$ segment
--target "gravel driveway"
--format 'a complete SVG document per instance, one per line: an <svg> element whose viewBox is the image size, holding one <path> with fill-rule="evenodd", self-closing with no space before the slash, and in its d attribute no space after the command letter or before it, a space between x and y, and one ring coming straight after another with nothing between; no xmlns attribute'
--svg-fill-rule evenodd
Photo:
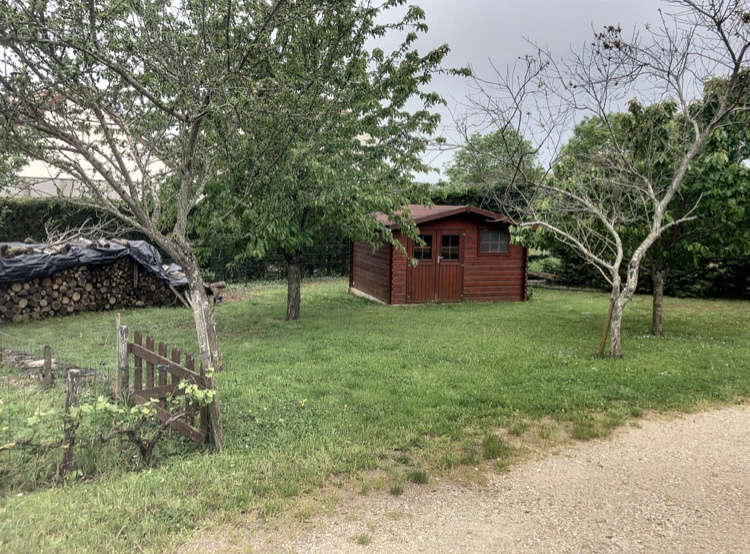
<svg viewBox="0 0 750 554"><path fill-rule="evenodd" d="M519 464L505 474L489 473L486 485L470 488L434 478L428 485L410 485L399 498L383 492L344 500L334 513L290 534L286 531L241 533L232 538L215 536L201 546L227 552L250 547L252 551L293 552L750 552L750 406L744 405L670 419L663 418L640 421L640 428L626 427L607 440L578 443L559 454Z"/></svg>

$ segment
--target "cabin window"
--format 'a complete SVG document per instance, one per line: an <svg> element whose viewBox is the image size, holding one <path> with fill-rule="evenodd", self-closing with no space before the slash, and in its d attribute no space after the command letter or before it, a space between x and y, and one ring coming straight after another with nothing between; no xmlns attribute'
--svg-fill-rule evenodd
<svg viewBox="0 0 750 554"><path fill-rule="evenodd" d="M459 260L459 242L460 238L459 235L442 235L441 242L441 256L443 260Z"/></svg>
<svg viewBox="0 0 750 554"><path fill-rule="evenodd" d="M508 230L482 230L480 234L480 253L507 253L508 251L510 238Z"/></svg>
<svg viewBox="0 0 750 554"><path fill-rule="evenodd" d="M414 257L418 260L432 260L432 235L419 235L419 238L424 242L424 246L415 243L414 248Z"/></svg>

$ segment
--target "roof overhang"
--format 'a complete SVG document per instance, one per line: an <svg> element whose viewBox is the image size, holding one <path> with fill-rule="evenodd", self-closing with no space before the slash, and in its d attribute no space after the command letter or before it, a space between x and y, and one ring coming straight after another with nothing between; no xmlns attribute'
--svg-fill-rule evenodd
<svg viewBox="0 0 750 554"><path fill-rule="evenodd" d="M432 206L418 205L409 205L405 207L411 212L414 223L418 225L464 214L486 218L486 223L498 223L513 224L512 220L498 213L468 205L455 206L441 205ZM390 229L395 230L399 228L399 225L390 222L385 214L378 214L378 219L387 225Z"/></svg>

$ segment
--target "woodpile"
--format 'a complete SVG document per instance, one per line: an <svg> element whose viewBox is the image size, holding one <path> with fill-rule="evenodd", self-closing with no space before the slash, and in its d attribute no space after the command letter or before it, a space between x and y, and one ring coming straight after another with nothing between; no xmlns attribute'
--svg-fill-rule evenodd
<svg viewBox="0 0 750 554"><path fill-rule="evenodd" d="M107 310L134 307L175 305L179 300L168 284L148 271L127 256L107 265L89 267L82 265L62 270L49 276L0 286L0 321L20 322L29 319L39 319L85 311Z"/></svg>

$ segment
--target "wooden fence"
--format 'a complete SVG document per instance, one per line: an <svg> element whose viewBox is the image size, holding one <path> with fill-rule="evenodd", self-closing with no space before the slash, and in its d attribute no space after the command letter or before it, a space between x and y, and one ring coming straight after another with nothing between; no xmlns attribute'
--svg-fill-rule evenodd
<svg viewBox="0 0 750 554"><path fill-rule="evenodd" d="M187 353L183 358L180 349L172 348L170 353L168 346L161 341L157 345L151 336L146 336L144 342L142 333L136 330L131 343L127 326L118 326L118 374L115 380L115 397L120 398L129 393L137 404L144 404L154 399L159 401L155 407L157 419L163 423L171 419L170 428L200 444L207 442L220 449L223 441L217 401L202 407L187 398L179 398L185 394L180 387L181 381L196 385L201 389L214 389L213 378L206 377L202 362L197 372L195 366L195 358ZM133 357L132 380L131 376L130 355ZM174 419L175 413L182 413L181 417ZM170 397L173 401L169 407L167 401ZM174 410L175 402L178 408Z"/></svg>

